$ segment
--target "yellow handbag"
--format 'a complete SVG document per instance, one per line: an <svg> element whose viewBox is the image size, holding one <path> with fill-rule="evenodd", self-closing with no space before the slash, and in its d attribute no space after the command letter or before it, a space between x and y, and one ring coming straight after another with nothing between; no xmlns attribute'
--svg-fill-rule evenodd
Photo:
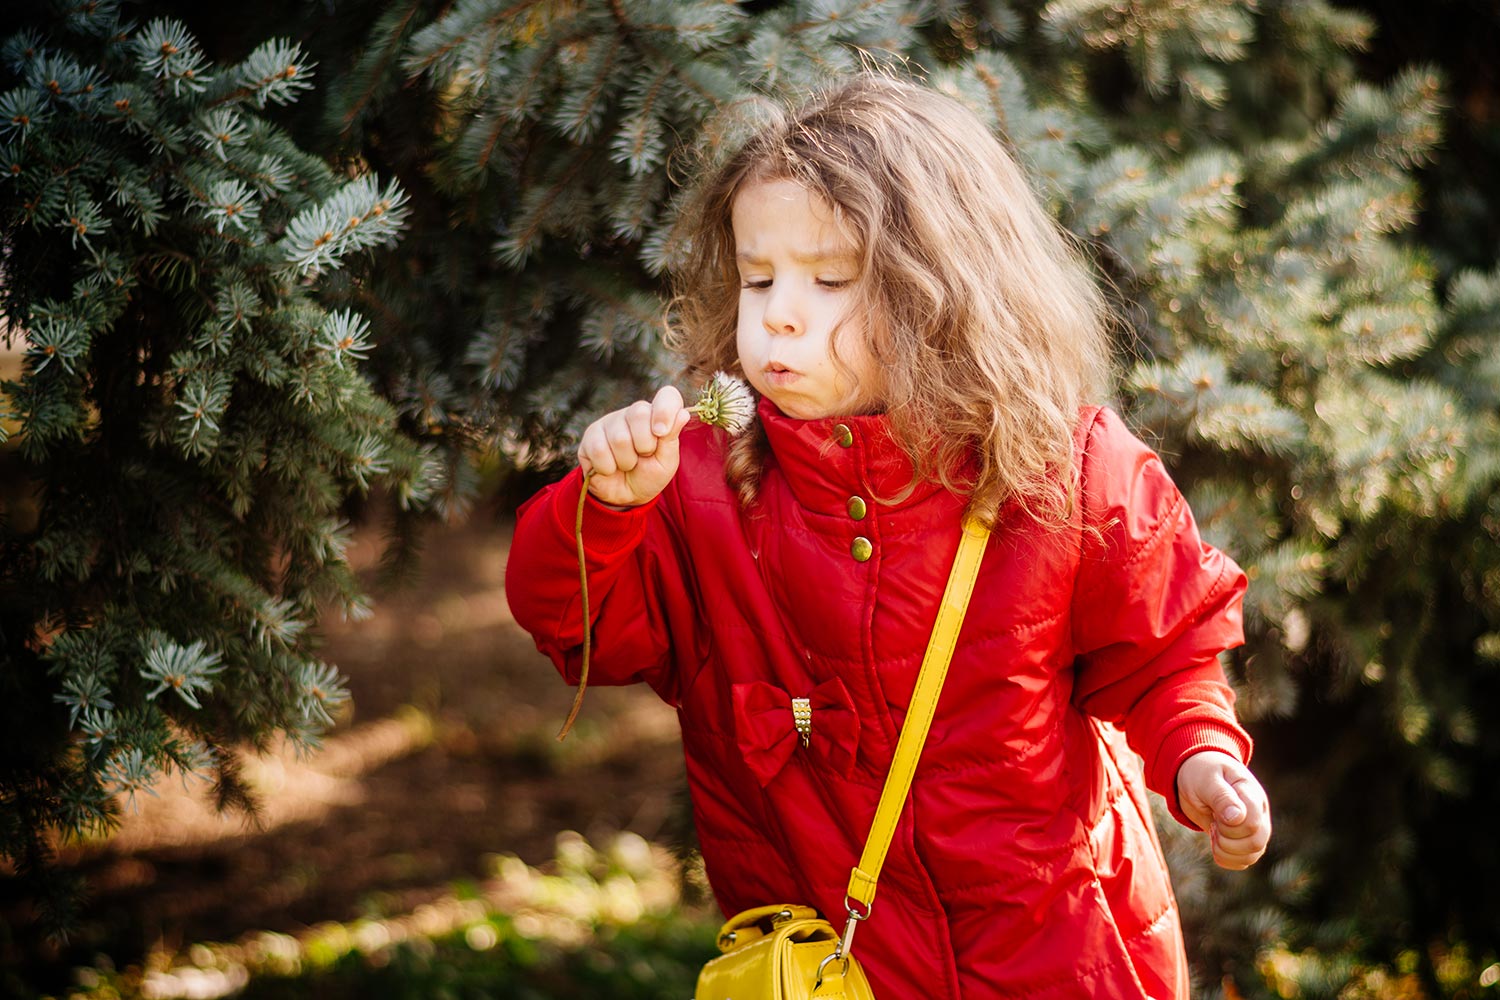
<svg viewBox="0 0 1500 1000"><path fill-rule="evenodd" d="M742 911L723 924L717 943L722 954L705 964L697 983L694 1000L875 1000L865 975L851 951L857 925L870 916L880 871L900 817L955 646L990 531L981 524L966 522L905 720L860 861L852 872L845 900L848 915L842 935L812 907L789 904L769 905Z"/></svg>

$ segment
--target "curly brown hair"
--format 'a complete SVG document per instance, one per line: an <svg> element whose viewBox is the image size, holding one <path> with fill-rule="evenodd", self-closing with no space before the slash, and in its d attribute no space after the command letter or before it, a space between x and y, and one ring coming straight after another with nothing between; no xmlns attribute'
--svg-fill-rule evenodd
<svg viewBox="0 0 1500 1000"><path fill-rule="evenodd" d="M868 72L836 84L795 109L771 108L757 129L692 191L679 216L675 237L679 242L668 341L696 376L739 368L736 342L739 283L730 213L737 195L748 183L793 180L824 200L861 257L854 309L862 318L883 383L879 392L894 438L911 459L917 480L935 479L968 499L969 513L993 527L1003 505L1014 504L1039 523L1057 527L1070 520L1077 494L1072 441L1081 406L1106 392L1111 368L1108 313L1103 295L1073 239L1047 214L1012 155L966 106L923 85ZM734 442L725 470L745 506L752 505L767 452L764 435L752 432Z"/></svg>

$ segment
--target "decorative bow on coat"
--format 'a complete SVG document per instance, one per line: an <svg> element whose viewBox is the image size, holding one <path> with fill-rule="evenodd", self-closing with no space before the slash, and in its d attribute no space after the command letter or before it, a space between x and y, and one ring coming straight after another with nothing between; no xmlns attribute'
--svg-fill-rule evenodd
<svg viewBox="0 0 1500 1000"><path fill-rule="evenodd" d="M802 740L796 728L791 693L767 682L734 683L732 692L737 742L747 764L763 787L769 784L785 765ZM807 750L824 757L833 768L846 778L852 773L859 736L859 719L847 690L836 677L817 685L807 697L811 707L811 727Z"/></svg>

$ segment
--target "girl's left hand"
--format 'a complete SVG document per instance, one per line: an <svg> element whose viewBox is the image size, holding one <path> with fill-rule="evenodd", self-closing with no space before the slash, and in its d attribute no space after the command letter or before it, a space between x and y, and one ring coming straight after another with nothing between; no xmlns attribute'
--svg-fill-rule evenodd
<svg viewBox="0 0 1500 1000"><path fill-rule="evenodd" d="M1266 792L1247 767L1229 754L1217 751L1202 751L1186 759L1179 768L1176 781L1179 804L1183 813L1210 834L1214 859L1222 867L1233 870L1247 869L1264 855L1271 833L1271 816Z"/></svg>

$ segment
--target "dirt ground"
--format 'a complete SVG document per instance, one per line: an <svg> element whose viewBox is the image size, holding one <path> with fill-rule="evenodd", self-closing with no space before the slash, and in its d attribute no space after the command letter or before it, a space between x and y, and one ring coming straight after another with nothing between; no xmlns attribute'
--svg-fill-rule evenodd
<svg viewBox="0 0 1500 1000"><path fill-rule="evenodd" d="M503 591L509 524L478 513L465 528L440 530L428 537L421 582L399 593L377 596L375 615L364 622L325 621L326 656L346 674L354 703L319 753L302 761L289 752L246 758L245 770L263 799L258 824L212 812L201 787L185 789L177 778L138 800L138 809L107 844L70 852L64 860L86 877L90 895L81 929L66 946L49 948L34 971L48 980L105 955L118 967L138 961L149 948L177 949L199 941L230 941L253 929L294 932L318 922L406 912L490 871L488 856L511 853L534 865L551 859L557 832L573 829L596 841L623 829L672 846L684 843L689 825L676 716L647 689L590 689L580 723L562 745L553 738L573 695L510 617ZM356 569L369 572L379 559L378 536L362 532L350 554Z"/></svg>

